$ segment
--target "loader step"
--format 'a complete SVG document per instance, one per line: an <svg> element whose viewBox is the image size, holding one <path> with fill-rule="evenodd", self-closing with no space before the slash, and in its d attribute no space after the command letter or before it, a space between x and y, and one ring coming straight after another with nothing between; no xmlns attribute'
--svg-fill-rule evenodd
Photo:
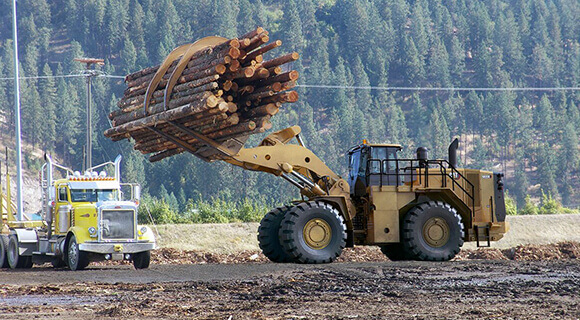
<svg viewBox="0 0 580 320"><path fill-rule="evenodd" d="M477 246L478 247L491 247L490 238L490 225L480 226L475 225L474 228ZM485 245L480 242L482 241L486 241ZM483 234L479 231L483 231Z"/></svg>

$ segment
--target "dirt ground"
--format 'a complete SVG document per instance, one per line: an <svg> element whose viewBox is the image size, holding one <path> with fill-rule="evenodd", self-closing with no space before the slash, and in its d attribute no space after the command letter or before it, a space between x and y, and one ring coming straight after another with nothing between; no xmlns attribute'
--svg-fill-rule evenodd
<svg viewBox="0 0 580 320"><path fill-rule="evenodd" d="M580 319L580 242L568 242L552 245L530 245L501 250L495 249L464 250L453 262L390 262L375 247L346 249L339 262L323 265L276 264L267 262L262 254L251 251L223 254L163 249L155 252L151 269L135 271L129 264L91 264L88 270L76 272L50 268L46 265L23 271L0 270L0 313L3 319L249 319L547 319Z"/></svg>

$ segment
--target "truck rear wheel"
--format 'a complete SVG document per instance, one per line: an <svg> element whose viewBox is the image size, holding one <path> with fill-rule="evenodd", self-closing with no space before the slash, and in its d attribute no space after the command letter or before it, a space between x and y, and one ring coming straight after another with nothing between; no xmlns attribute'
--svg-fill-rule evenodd
<svg viewBox="0 0 580 320"><path fill-rule="evenodd" d="M7 255L8 245L8 237L4 236L5 235L0 235L0 268L8 268L9 266Z"/></svg>
<svg viewBox="0 0 580 320"><path fill-rule="evenodd" d="M19 250L18 239L16 235L11 235L9 238L8 243L7 258L10 268L14 269L21 268L26 269L31 268L33 264L31 256L21 256Z"/></svg>
<svg viewBox="0 0 580 320"><path fill-rule="evenodd" d="M264 216L260 223L258 231L258 239L259 245L264 255L273 262L281 263L293 261L291 258L286 252L280 243L279 232L282 220L284 219L285 215L292 207L290 206L285 206L273 209Z"/></svg>
<svg viewBox="0 0 580 320"><path fill-rule="evenodd" d="M145 269L149 267L151 258L151 254L150 251L143 251L145 252L140 252L133 254L133 262L135 269Z"/></svg>
<svg viewBox="0 0 580 320"><path fill-rule="evenodd" d="M90 261L89 260L88 253L80 250L78 244L74 235L73 234L69 240L67 252L67 262L69 267L72 271L81 270L87 267Z"/></svg>
<svg viewBox="0 0 580 320"><path fill-rule="evenodd" d="M288 255L295 261L301 263L329 263L335 260L341 253L346 244L346 228L344 222L337 209L326 203L318 201L301 203L289 210L282 221L279 236L282 245Z"/></svg>
<svg viewBox="0 0 580 320"><path fill-rule="evenodd" d="M403 224L402 240L405 249L415 260L434 261L446 261L451 259L459 252L460 248L463 244L464 233L461 218L455 209L448 204L440 201L430 201L416 206L407 213L404 219Z"/></svg>

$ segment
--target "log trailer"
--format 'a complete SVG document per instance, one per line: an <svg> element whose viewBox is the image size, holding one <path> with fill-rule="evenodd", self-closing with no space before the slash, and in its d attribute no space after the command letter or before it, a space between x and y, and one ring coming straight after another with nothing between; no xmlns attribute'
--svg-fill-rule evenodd
<svg viewBox="0 0 580 320"><path fill-rule="evenodd" d="M33 220L29 218L24 221L18 221L13 213L15 209L10 198L9 177L6 196L2 195L2 228L0 234L0 268L31 268L34 263L40 264L50 262L56 267L68 266L72 270L83 270L91 261L108 260L132 260L136 269L148 268L150 261L150 251L156 247L154 233L146 226L138 226L137 221L140 189L137 184L120 183L120 168L121 156L117 157L114 162L107 162L90 168L82 174L54 162L47 154L40 176L43 205L39 220ZM115 173L108 177L107 167ZM57 171L64 177L58 179Z"/></svg>

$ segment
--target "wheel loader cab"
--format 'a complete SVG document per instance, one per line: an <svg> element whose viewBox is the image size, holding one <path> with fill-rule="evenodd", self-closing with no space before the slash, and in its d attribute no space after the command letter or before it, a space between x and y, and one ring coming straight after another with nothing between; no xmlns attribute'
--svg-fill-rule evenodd
<svg viewBox="0 0 580 320"><path fill-rule="evenodd" d="M402 150L401 145L391 144L383 144L369 145L365 143L349 150L349 176L348 181L351 189L350 192L353 197L358 197L365 196L368 192L368 186L385 185L389 185L393 186L402 184L403 182L401 178L398 157L398 152Z"/></svg>

